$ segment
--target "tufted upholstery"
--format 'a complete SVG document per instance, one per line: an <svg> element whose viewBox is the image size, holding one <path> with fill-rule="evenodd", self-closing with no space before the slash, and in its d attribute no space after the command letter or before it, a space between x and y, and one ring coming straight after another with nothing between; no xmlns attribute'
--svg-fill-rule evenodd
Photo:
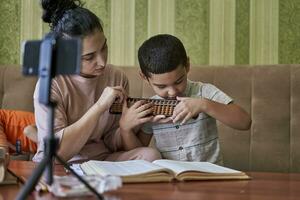
<svg viewBox="0 0 300 200"><path fill-rule="evenodd" d="M192 80L206 82L214 84L229 95L234 98L235 102L247 110L252 115L252 126L250 131L237 131L218 123L222 151L225 165L227 166L246 171L267 171L290 172L300 172L300 65L283 65L265 66L210 66L192 67L188 77ZM0 102L1 108L26 110L28 111L33 110L32 103L32 95L36 79L21 76L19 67L15 66L0 66ZM135 97L150 97L153 93L147 83L142 81L138 74L138 68L134 67L122 67L121 69L126 73L129 78L130 84L130 96Z"/></svg>

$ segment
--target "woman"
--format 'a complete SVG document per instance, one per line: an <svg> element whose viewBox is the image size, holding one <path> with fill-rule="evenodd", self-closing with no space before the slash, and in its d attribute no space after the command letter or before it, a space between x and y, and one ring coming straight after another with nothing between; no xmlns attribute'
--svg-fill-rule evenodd
<svg viewBox="0 0 300 200"><path fill-rule="evenodd" d="M139 148L129 151L122 151L126 145L131 143L130 138L120 133L119 128L119 117L115 115L110 115L108 110L111 105L116 99L123 100L128 90L128 79L124 74L110 65L107 65L107 56L108 52L107 41L99 18L89 10L84 8L79 0L42 0L41 3L44 10L42 18L46 22L50 24L51 30L67 38L72 37L80 37L82 40L82 65L80 75L57 76L53 79L51 91L51 99L58 103L55 110L54 129L55 134L60 140L60 146L58 153L64 160L73 161L92 159L114 161L118 160L143 159L151 161L160 158L160 154L155 150L151 148ZM35 90L34 97L35 115L38 132L38 150L33 160L38 162L43 158L44 152L44 138L47 134L47 108L38 102L39 90L39 81Z"/></svg>

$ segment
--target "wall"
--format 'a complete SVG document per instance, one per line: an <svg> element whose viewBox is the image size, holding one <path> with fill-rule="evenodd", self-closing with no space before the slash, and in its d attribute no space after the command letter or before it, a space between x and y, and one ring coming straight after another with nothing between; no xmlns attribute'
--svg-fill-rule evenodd
<svg viewBox="0 0 300 200"><path fill-rule="evenodd" d="M190 57L191 63L196 65L203 64L285 64L300 63L300 34L298 22L300 21L300 2L296 0L86 0L86 7L89 8L101 18L104 24L104 29L109 41L109 59L110 63L121 65L137 65L136 53L139 46L146 38L158 33L169 33L178 36L183 42ZM20 62L20 45L22 40L41 38L44 33L48 31L47 24L43 24L40 19L41 11L38 4L39 0L2 0L0 7L0 64L16 64Z"/></svg>
<svg viewBox="0 0 300 200"><path fill-rule="evenodd" d="M3 0L0 4L0 64L14 64L19 63L19 56L20 50L19 46L20 36L20 10L21 6L19 2L21 1L17 0Z"/></svg>

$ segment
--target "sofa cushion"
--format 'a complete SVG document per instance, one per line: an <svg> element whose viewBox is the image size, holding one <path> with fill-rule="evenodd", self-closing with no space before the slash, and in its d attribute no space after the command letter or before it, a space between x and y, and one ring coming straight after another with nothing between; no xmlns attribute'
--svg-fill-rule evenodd
<svg viewBox="0 0 300 200"><path fill-rule="evenodd" d="M33 111L33 94L37 78L35 77L26 77L22 75L21 71L21 67L16 65L0 65L0 108L4 109L8 109L28 111Z"/></svg>

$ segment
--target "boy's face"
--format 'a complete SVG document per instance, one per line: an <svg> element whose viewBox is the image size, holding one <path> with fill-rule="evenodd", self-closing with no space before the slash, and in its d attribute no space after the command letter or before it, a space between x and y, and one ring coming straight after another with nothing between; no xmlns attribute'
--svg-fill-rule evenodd
<svg viewBox="0 0 300 200"><path fill-rule="evenodd" d="M184 92L186 88L187 84L187 75L189 71L189 65L185 67L181 65L174 70L173 71L161 74L151 74L151 77L147 79L150 85L153 89L156 94L163 98L168 99L176 99L177 96L184 96Z"/></svg>

